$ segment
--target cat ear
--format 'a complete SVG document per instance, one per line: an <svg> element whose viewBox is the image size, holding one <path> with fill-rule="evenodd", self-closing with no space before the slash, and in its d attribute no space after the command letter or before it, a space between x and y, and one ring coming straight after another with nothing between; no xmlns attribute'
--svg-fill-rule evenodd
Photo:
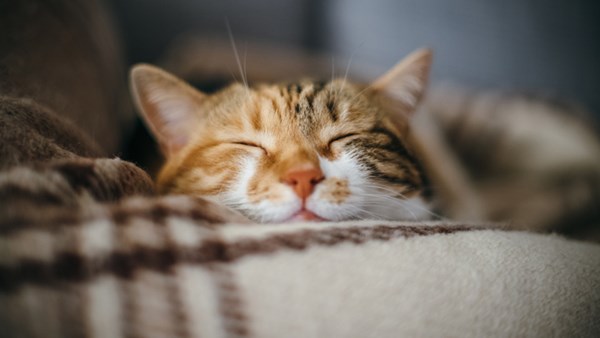
<svg viewBox="0 0 600 338"><path fill-rule="evenodd" d="M135 103L139 112L159 143L166 156L171 156L182 148L188 143L199 118L200 105L205 95L187 84L182 80L156 67L140 63L132 68L130 74L130 84Z"/></svg>
<svg viewBox="0 0 600 338"><path fill-rule="evenodd" d="M374 82L371 87L379 98L381 102L387 110L398 113L402 116L410 117L421 99L426 89L428 82L429 74L432 62L432 52L428 49L419 49L406 57L389 71Z"/></svg>

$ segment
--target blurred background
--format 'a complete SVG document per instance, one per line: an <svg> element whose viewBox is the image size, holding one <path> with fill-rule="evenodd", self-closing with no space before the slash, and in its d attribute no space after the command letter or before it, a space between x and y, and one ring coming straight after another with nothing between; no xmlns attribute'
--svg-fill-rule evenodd
<svg viewBox="0 0 600 338"><path fill-rule="evenodd" d="M411 51L422 46L432 47L435 52L433 75L434 82L454 82L468 87L536 91L578 101L598 115L600 111L600 0L515 0L493 1L469 0L267 0L210 0L109 0L122 34L129 63L158 61L178 37L189 32L209 36L227 37L226 19L230 25L241 55L250 40L326 56L331 63L331 55L336 68L344 69L351 57L350 75L371 79L382 73Z"/></svg>

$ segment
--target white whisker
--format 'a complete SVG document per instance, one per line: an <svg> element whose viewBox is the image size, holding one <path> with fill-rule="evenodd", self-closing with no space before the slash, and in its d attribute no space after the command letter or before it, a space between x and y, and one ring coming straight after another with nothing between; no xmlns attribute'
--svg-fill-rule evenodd
<svg viewBox="0 0 600 338"><path fill-rule="evenodd" d="M344 74L342 85L338 91L338 94L343 90L346 84L349 71L351 65L354 57L355 55L363 44L364 44L364 40L358 47L357 46L353 52L352 52Z"/></svg>
<svg viewBox="0 0 600 338"><path fill-rule="evenodd" d="M331 81L332 83L335 78L335 71L334 56L332 56L331 69Z"/></svg>
<svg viewBox="0 0 600 338"><path fill-rule="evenodd" d="M387 192L393 195L391 196L383 194L368 194L366 193L360 195L364 196L385 199L386 201L394 203L400 205L405 205L409 198L401 193L375 183L371 183L367 188L378 190L382 192ZM448 220L447 218L432 211L427 208L417 205L409 205L411 207L424 212L438 219L443 220ZM393 196L397 196L401 197L401 199Z"/></svg>
<svg viewBox="0 0 600 338"><path fill-rule="evenodd" d="M360 91L354 96L351 98L349 102L352 103L362 94L366 91L372 88L373 87L373 83L372 83L368 85Z"/></svg>
<svg viewBox="0 0 600 338"><path fill-rule="evenodd" d="M244 74L243 68L242 65L237 49L235 42L229 22L227 18L226 17L225 21L230 40L234 54L242 79L243 83L247 89L248 88L249 88L247 80Z"/></svg>
<svg viewBox="0 0 600 338"><path fill-rule="evenodd" d="M246 80L246 86L248 86L247 67L247 41L244 46L244 54L243 71L244 77Z"/></svg>

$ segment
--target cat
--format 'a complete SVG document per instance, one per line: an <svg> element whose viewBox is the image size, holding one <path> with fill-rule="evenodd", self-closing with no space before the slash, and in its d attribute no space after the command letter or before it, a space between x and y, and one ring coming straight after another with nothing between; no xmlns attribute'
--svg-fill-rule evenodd
<svg viewBox="0 0 600 338"><path fill-rule="evenodd" d="M396 220L448 219L475 222L505 222L506 227L522 230L557 231L580 238L599 238L600 213L596 205L600 194L600 142L596 131L580 108L544 98L459 91L454 87L432 90L425 96L432 59L431 50L420 50L409 56L368 86L340 79L324 82L305 80L299 82L249 87L238 83L210 95L201 93L181 80L153 66L139 65L131 71L131 84L138 108L168 158L157 180L160 192L198 195L238 210L257 222L281 222L293 220L334 221L362 218ZM295 166L302 169L298 175Z"/></svg>
<svg viewBox="0 0 600 338"><path fill-rule="evenodd" d="M412 53L387 73L368 86L352 83L342 79L327 81L302 80L295 82L250 86L235 83L211 95L204 94L172 75L156 67L142 64L131 68L131 86L135 102L144 120L158 141L167 160L157 178L158 190L162 193L188 194L205 198L238 210L252 220L260 222L313 221L337 221L368 218L392 220L420 220L432 218L432 210L428 179L410 144L409 121L426 90L432 58L431 50L423 49Z"/></svg>

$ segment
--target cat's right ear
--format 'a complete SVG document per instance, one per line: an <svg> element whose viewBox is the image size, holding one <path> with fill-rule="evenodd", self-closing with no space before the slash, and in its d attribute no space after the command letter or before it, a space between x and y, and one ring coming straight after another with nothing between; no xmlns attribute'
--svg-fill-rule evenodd
<svg viewBox="0 0 600 338"><path fill-rule="evenodd" d="M371 86L372 91L380 98L380 102L390 111L399 117L408 118L413 114L418 104L421 100L427 87L432 60L432 50L425 48L415 51L406 57L389 71L374 82Z"/></svg>
<svg viewBox="0 0 600 338"><path fill-rule="evenodd" d="M201 103L205 95L178 78L157 67L140 63L132 68L130 74L130 82L132 94L138 110L160 145L164 154L168 157L176 153L188 143L195 127L198 122Z"/></svg>

